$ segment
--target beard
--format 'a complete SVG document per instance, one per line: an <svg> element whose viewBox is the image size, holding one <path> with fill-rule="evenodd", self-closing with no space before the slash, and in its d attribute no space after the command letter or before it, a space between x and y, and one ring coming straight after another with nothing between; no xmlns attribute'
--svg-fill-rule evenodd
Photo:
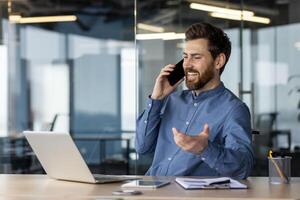
<svg viewBox="0 0 300 200"><path fill-rule="evenodd" d="M199 73L198 71L191 69L189 69L185 71L185 75L186 79L185 78L187 88L190 90L199 90L203 88L206 84L214 78L214 72L213 65L209 65L204 71L205 72ZM188 75L188 73L193 73L193 75Z"/></svg>

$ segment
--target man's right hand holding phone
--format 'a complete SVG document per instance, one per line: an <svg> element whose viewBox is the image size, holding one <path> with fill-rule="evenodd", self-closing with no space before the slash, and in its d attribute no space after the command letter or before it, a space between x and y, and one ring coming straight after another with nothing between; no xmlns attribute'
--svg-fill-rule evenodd
<svg viewBox="0 0 300 200"><path fill-rule="evenodd" d="M184 80L183 78L174 85L172 87L170 84L167 77L171 74L172 71L174 71L175 65L171 64L167 65L160 71L160 73L156 79L152 94L151 93L151 98L157 100L161 100L163 99L175 90L180 83Z"/></svg>

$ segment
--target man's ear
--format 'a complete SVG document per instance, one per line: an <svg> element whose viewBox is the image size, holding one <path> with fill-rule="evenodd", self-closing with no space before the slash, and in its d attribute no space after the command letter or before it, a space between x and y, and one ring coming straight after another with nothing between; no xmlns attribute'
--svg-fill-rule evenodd
<svg viewBox="0 0 300 200"><path fill-rule="evenodd" d="M224 65L225 63L226 57L224 53L220 53L215 60L215 65L216 69L220 70Z"/></svg>

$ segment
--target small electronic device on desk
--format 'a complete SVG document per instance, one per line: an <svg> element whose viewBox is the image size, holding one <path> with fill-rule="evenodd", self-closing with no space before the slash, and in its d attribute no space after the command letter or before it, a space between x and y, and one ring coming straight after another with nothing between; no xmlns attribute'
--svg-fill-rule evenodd
<svg viewBox="0 0 300 200"><path fill-rule="evenodd" d="M130 188L147 189L154 189L162 187L166 185L170 184L170 181L164 180L135 180L130 182L129 182L122 185L121 187L124 188Z"/></svg>

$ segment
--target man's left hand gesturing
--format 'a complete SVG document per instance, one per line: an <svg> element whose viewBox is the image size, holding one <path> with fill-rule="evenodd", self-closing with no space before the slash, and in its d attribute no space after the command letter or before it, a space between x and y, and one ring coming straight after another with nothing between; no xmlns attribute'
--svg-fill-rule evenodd
<svg viewBox="0 0 300 200"><path fill-rule="evenodd" d="M208 143L209 129L208 124L205 124L202 132L195 136L190 136L180 132L175 128L172 128L175 143L181 148L186 151L196 154L201 154L208 145Z"/></svg>

